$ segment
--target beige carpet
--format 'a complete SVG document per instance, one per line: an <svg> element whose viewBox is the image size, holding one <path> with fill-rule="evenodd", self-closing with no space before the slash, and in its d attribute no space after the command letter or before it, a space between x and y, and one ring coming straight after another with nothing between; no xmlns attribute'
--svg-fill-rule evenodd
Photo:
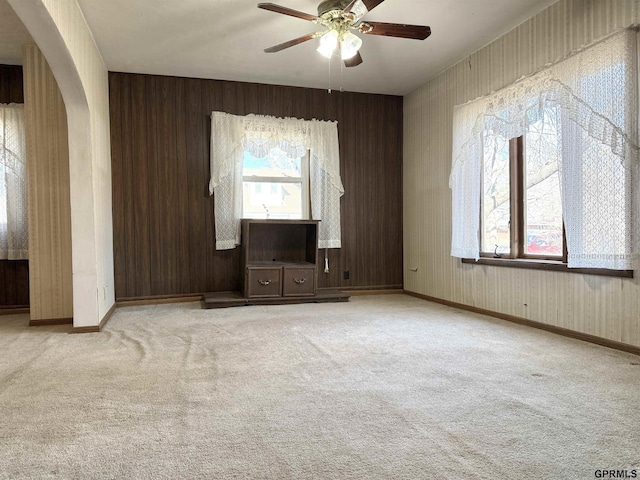
<svg viewBox="0 0 640 480"><path fill-rule="evenodd" d="M198 303L118 309L102 334L67 335L65 327L28 328L26 316L0 317L0 479L40 478L387 479L593 479L597 469L640 469L640 358L487 317L466 313L402 295L354 297L349 303L294 306L242 307L218 310L201 310Z"/></svg>

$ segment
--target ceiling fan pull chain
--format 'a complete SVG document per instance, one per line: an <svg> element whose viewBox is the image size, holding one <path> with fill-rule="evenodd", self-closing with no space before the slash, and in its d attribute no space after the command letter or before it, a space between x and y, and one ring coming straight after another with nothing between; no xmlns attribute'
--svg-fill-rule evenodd
<svg viewBox="0 0 640 480"><path fill-rule="evenodd" d="M330 94L332 93L331 84L331 58L328 59L329 68L328 66L329 76L329 84L328 93Z"/></svg>

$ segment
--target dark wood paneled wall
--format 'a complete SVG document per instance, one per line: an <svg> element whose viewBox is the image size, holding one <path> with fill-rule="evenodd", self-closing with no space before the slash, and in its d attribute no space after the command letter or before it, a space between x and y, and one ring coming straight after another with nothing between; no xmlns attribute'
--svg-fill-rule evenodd
<svg viewBox="0 0 640 480"><path fill-rule="evenodd" d="M29 282L28 261L24 260L14 261L0 260L0 306L3 307L25 306L29 304ZM24 103L23 84L23 75L22 66L6 65L0 65L0 103L8 104L11 103Z"/></svg>
<svg viewBox="0 0 640 480"><path fill-rule="evenodd" d="M0 260L0 307L24 307L29 305L29 269L27 260Z"/></svg>
<svg viewBox="0 0 640 480"><path fill-rule="evenodd" d="M208 194L209 168L210 112L219 111L242 115L251 113L276 116L338 121L341 157L341 173L346 192L342 200L342 249L330 250L330 274L320 273L319 287L383 287L402 286L402 137L403 97L350 93L327 92L323 90L221 81L116 73L110 73L110 97L116 299L234 290L240 287L239 250L215 251L213 200ZM343 280L343 270L349 270L350 280Z"/></svg>
<svg viewBox="0 0 640 480"><path fill-rule="evenodd" d="M24 103L23 82L23 71L22 66L16 65L0 65L0 103L8 104L9 103Z"/></svg>

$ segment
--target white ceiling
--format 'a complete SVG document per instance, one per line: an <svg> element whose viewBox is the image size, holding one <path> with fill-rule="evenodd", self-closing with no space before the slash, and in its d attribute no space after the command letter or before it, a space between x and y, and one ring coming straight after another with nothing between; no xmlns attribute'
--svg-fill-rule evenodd
<svg viewBox="0 0 640 480"><path fill-rule="evenodd" d="M343 89L349 91L403 95L410 92L444 69L508 31L556 0L386 0L364 18L373 21L430 25L433 33L427 40L421 41L373 36L363 36L364 43L361 52L365 63L355 68L341 68L341 62L336 58L330 63L315 51L318 40L313 40L277 53L265 54L262 49L318 30L318 25L303 20L258 9L256 0L78 0L109 70L115 71L182 76L322 88ZM274 0L278 4L308 13L317 14L317 0ZM0 58L4 58L4 44L20 38L18 34L5 39L5 21L3 11L6 0L0 0Z"/></svg>

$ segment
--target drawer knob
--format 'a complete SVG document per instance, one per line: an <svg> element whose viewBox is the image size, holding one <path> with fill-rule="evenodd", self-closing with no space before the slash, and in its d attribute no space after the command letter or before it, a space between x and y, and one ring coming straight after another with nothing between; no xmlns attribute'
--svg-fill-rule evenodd
<svg viewBox="0 0 640 480"><path fill-rule="evenodd" d="M266 286L270 285L271 281L272 280L258 280L259 284L263 285L261 286Z"/></svg>
<svg viewBox="0 0 640 480"><path fill-rule="evenodd" d="M306 279L304 278L300 279L296 279L294 277L293 281L297 284L300 285L304 284Z"/></svg>

